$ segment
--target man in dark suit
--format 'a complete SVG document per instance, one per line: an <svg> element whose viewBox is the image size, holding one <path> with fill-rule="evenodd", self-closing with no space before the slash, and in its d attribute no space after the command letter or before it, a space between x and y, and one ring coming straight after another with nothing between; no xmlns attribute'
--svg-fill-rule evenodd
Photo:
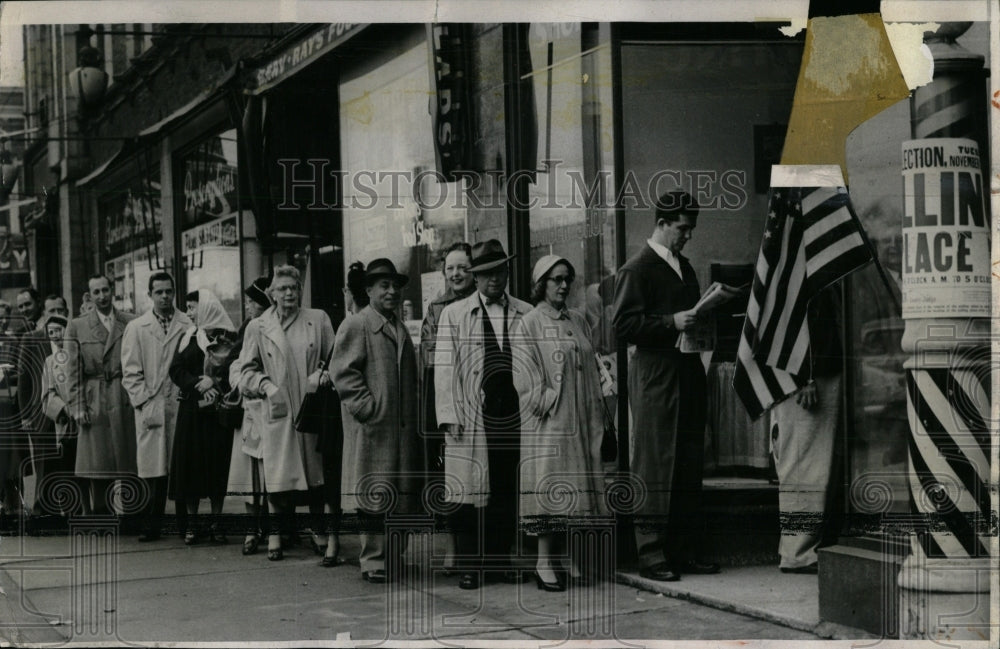
<svg viewBox="0 0 1000 649"><path fill-rule="evenodd" d="M620 268L616 280L613 321L618 337L637 348L629 364L628 392L633 415L634 443L632 469L637 489L645 490L645 502L635 514L635 529L642 576L661 581L677 581L681 573L710 574L719 571L718 565L705 562L696 556L700 508L706 399L705 371L697 354L683 354L676 346L679 334L697 323L694 307L701 296L693 266L680 253L695 228L699 209L689 193L677 191L662 195L657 201L654 230L646 245Z"/></svg>
<svg viewBox="0 0 1000 649"><path fill-rule="evenodd" d="M54 494L55 482L47 476L57 473L73 474L75 463L75 440L66 440L61 449L56 443L56 434L53 422L44 416L43 395L41 378L45 359L51 352L51 344L45 331L40 325L53 315L68 317L68 310L65 298L52 294L45 297L40 318L36 317L35 328L24 333L18 342L17 363L18 373L17 400L22 428L30 437L32 459L36 481L35 514L77 513L73 511L62 512L62 508ZM26 290L17 296L19 310L28 317L25 297L37 304L37 294L30 290Z"/></svg>

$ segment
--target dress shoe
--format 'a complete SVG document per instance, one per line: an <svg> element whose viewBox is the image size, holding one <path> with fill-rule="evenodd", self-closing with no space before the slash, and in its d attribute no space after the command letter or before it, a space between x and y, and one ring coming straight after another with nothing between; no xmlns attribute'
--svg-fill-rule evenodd
<svg viewBox="0 0 1000 649"><path fill-rule="evenodd" d="M381 569L375 569L377 570L364 571L362 574L363 579L369 583L378 584L383 584L387 582L386 570Z"/></svg>
<svg viewBox="0 0 1000 649"><path fill-rule="evenodd" d="M642 568L639 573L641 577L657 581L671 582L680 580L680 574L665 563L661 563L653 566Z"/></svg>
<svg viewBox="0 0 1000 649"><path fill-rule="evenodd" d="M716 574L720 572L720 568L719 564L696 560L691 560L679 564L678 569L680 573L705 575L712 574Z"/></svg>
<svg viewBox="0 0 1000 649"><path fill-rule="evenodd" d="M789 574L818 574L818 563L813 563L808 565L796 567L781 567L780 569L782 573Z"/></svg>
<svg viewBox="0 0 1000 649"><path fill-rule="evenodd" d="M479 573L473 572L467 572L461 574L458 585L460 589L467 590L477 590L480 586L480 577Z"/></svg>
<svg viewBox="0 0 1000 649"><path fill-rule="evenodd" d="M561 581L557 579L556 582L545 582L536 570L533 574L538 589L548 592L562 592L566 590L565 584Z"/></svg>

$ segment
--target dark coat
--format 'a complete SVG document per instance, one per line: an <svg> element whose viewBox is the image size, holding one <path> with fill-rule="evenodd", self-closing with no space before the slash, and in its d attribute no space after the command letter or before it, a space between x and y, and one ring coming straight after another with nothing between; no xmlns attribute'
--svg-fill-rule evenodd
<svg viewBox="0 0 1000 649"><path fill-rule="evenodd" d="M377 510L375 502L382 487L393 491L396 498L395 513L418 512L423 485L423 441L418 425L416 352L409 337L401 327L395 343L386 330L386 322L370 305L342 322L336 339L331 375L342 404L344 438L343 447L342 508L348 512L358 509Z"/></svg>
<svg viewBox="0 0 1000 649"><path fill-rule="evenodd" d="M689 261L680 256L683 279L647 244L621 267L617 276L614 305L614 324L618 337L637 348L629 363L628 389L633 418L632 472L645 492L645 503L636 514L657 516L668 514L671 506L671 492L679 487L673 482L677 464L702 462L698 448L703 447L706 397L705 373L698 354L682 354L676 347L678 332L674 326L672 315L693 307L699 299L700 292L696 275ZM701 474L699 465L693 473Z"/></svg>

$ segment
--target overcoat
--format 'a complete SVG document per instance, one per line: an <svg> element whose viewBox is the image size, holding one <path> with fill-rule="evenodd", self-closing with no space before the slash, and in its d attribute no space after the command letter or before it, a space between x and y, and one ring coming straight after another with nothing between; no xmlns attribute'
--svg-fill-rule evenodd
<svg viewBox="0 0 1000 649"><path fill-rule="evenodd" d="M568 519L606 515L601 454L604 425L601 385L590 330L583 315L571 310L558 310L543 301L523 318L511 338L516 358L523 359L514 373L514 383L519 395L522 417L520 486L520 515L522 526L529 531L548 531L555 527L564 529Z"/></svg>
<svg viewBox="0 0 1000 649"><path fill-rule="evenodd" d="M393 335L386 320L369 305L341 322L334 353L331 376L341 401L344 434L341 503L344 511L364 510L378 512L385 508L394 513L413 513L419 510L423 485L423 442L417 417L418 407L416 353L410 338L400 326ZM391 509L380 503L384 490L392 490L395 502Z"/></svg>
<svg viewBox="0 0 1000 649"><path fill-rule="evenodd" d="M136 473L136 446L135 417L122 383L121 342L125 327L137 316L114 309L112 317L112 328L110 333L100 321L96 310L71 320L66 328L64 347L70 358L71 371L70 376L77 399L74 408L86 408L90 418L90 424L81 426L78 433L76 471L79 476L94 478L109 478Z"/></svg>
<svg viewBox="0 0 1000 649"><path fill-rule="evenodd" d="M694 307L700 296L697 278L690 261L679 255L682 277L647 244L621 267L617 275L614 308L614 325L619 338L637 347L629 363L628 391L633 417L633 459L631 467L638 486L644 493L644 504L635 511L637 516L662 517L670 512L672 492L677 488L673 479L679 462L702 463L705 426L706 388L705 371L698 354L682 354L676 347L678 332L673 324L672 314ZM695 477L700 490L701 465L684 472Z"/></svg>
<svg viewBox="0 0 1000 649"><path fill-rule="evenodd" d="M17 400L17 373L18 337L28 329L28 322L22 316L11 316L7 322L7 328L0 336L0 364L9 367L0 370L0 485L5 485L9 480L22 478L22 459L30 457L30 446L27 433L22 425ZM29 461L24 469L26 475L30 475L31 465Z"/></svg>
<svg viewBox="0 0 1000 649"><path fill-rule="evenodd" d="M44 416L53 422L56 436L56 444L60 443L75 423L71 423L71 404L77 401L74 393L75 387L69 379L70 368L68 355L62 350L51 354L45 358L43 372L41 377L42 397L42 408Z"/></svg>
<svg viewBox="0 0 1000 649"><path fill-rule="evenodd" d="M168 372L181 336L193 324L185 314L175 309L166 334L151 309L144 314L132 320L125 326L121 343L122 383L135 412L137 474L141 478L163 477L168 475L177 415L179 388L169 379Z"/></svg>
<svg viewBox="0 0 1000 649"><path fill-rule="evenodd" d="M429 472L439 475L443 468L443 435L439 430L435 408L434 363L435 342L441 314L446 306L463 298L449 286L444 294L430 302L421 327L420 350L418 368L421 377L420 386L421 393L420 404L420 417L421 427L425 440L425 454Z"/></svg>
<svg viewBox="0 0 1000 649"><path fill-rule="evenodd" d="M320 361L325 361L334 345L334 330L329 316L320 309L300 308L295 325L301 325L305 335L303 348L292 350L276 309L272 306L259 317L249 322L244 333L243 346L238 359L240 392L256 395L263 394L262 385L267 380L279 388L275 399L284 400L287 405L287 416L272 420L267 398L261 401L261 419L255 422L260 433L260 445L265 485L268 493L306 490L323 484L322 459L316 448L315 435L296 432L293 423L307 391L307 377L317 370ZM296 352L304 354L305 364L301 368L296 360Z"/></svg>
<svg viewBox="0 0 1000 649"><path fill-rule="evenodd" d="M45 416L43 411L41 377L44 369L45 359L51 352L50 343L45 330L36 328L23 334L17 342L17 371L18 375L17 392L18 407L22 426L31 440L32 455L37 471L39 467L39 460L43 457L54 455L56 449L56 441L54 433L54 423Z"/></svg>
<svg viewBox="0 0 1000 649"><path fill-rule="evenodd" d="M435 370L436 415L439 424L460 424L464 430L459 441L447 438L445 450L445 477L448 502L485 507L489 498L489 468L487 440L483 422L482 404L485 398L482 387L485 346L481 300L478 291L465 298L449 305L443 310L438 327L434 354ZM508 332L516 330L519 320L533 309L527 302L508 296ZM519 359L513 358L516 373Z"/></svg>

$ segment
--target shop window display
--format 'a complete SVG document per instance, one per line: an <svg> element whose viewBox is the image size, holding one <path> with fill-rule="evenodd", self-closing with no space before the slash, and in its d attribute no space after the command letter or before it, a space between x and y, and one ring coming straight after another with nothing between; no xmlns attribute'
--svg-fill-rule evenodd
<svg viewBox="0 0 1000 649"><path fill-rule="evenodd" d="M443 181L436 168L432 118L428 111L429 63L427 35L422 25L404 31L394 46L376 54L377 62L366 64L363 70L345 70L340 82L341 161L345 176L343 184L344 260L347 265L357 260L366 263L378 257L390 258L401 272L411 277L401 300L402 314L415 344L419 343L420 323L428 304L444 292L441 255L453 242L466 240L466 209L460 196L461 184Z"/></svg>
<svg viewBox="0 0 1000 649"><path fill-rule="evenodd" d="M240 215L237 200L237 142L235 128L205 139L188 152L180 156L179 164L181 189L178 193L183 201L181 243L180 247L182 268L186 276L186 290L193 291L204 287L217 296L234 322L242 321L242 306L240 264Z"/></svg>
<svg viewBox="0 0 1000 649"><path fill-rule="evenodd" d="M103 244L105 259L105 272L115 283L116 308L129 312L140 314L152 307L147 292L148 277L154 272L165 269L169 265L163 253L161 225L162 219L159 174L158 168L150 171L145 178L137 177L117 190L106 194L99 202L99 212L102 223Z"/></svg>

